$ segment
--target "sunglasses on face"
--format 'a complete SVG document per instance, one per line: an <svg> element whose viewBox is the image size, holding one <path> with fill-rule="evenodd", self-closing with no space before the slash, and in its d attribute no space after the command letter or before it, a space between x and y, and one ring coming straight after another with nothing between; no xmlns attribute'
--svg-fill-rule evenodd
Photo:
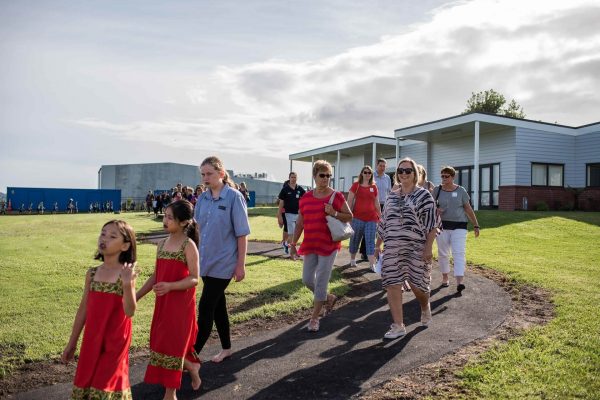
<svg viewBox="0 0 600 400"><path fill-rule="evenodd" d="M451 176L452 175L443 174L442 173L441 178L450 178Z"/></svg>
<svg viewBox="0 0 600 400"><path fill-rule="evenodd" d="M332 175L330 174L320 173L317 175L321 178L331 178Z"/></svg>
<svg viewBox="0 0 600 400"><path fill-rule="evenodd" d="M398 168L397 171L398 174L405 174L409 175L413 173L414 171L414 169L412 168Z"/></svg>
<svg viewBox="0 0 600 400"><path fill-rule="evenodd" d="M362 173L366 175L370 175L373 173L369 171L363 171Z"/></svg>

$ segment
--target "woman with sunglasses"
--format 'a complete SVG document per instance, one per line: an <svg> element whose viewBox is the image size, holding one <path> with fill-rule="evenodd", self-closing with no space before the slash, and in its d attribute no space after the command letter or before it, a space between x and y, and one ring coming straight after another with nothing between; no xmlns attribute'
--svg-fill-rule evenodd
<svg viewBox="0 0 600 400"><path fill-rule="evenodd" d="M450 257L451 252L454 262L454 275L456 280L458 293L466 289L463 281L466 264L466 257L465 252L468 220L473 224L475 238L479 236L479 225L475 214L469 202L469 196L464 188L454 183L456 171L452 166L446 166L441 169L442 184L434 189L433 195L438 204L438 210L441 216L443 230L437 238L438 254L438 259L442 275L442 287L449 287Z"/></svg>
<svg viewBox="0 0 600 400"><path fill-rule="evenodd" d="M291 232L290 255L295 260L298 254L304 255L303 272L303 282L314 294L314 303L313 312L308 325L308 331L315 332L319 330L319 319L322 308L325 307L325 314L331 312L336 301L336 296L328 292L328 285L336 255L341 247L341 241L334 242L327 225L326 214L345 222L351 222L352 214L342 193L334 191L329 185L332 174L332 167L327 161L319 160L314 163L312 172L315 183L315 189L304 194L300 199L298 216L293 234ZM297 242L304 230L304 237L300 249L296 249ZM330 198L334 198L331 205Z"/></svg>
<svg viewBox="0 0 600 400"><path fill-rule="evenodd" d="M399 187L388 195L384 208L384 213L377 230L376 257L381 251L381 244L384 243L381 277L383 286L387 292L387 298L393 322L388 332L383 337L387 339L395 339L406 335L406 330L403 321L402 287L404 282L408 282L420 306L421 312L421 325L426 326L431 320L431 310L429 301L432 255L432 247L436 234L436 208L434 199L427 189L417 186L418 172L416 163L410 158L401 159L396 172L395 180Z"/></svg>
<svg viewBox="0 0 600 400"><path fill-rule="evenodd" d="M348 202L353 213L352 226L354 233L350 241L349 249L351 258L350 263L351 266L356 266L356 254L358 250L362 239L365 237L366 253L372 270L374 268L375 260L374 254L375 250L374 246L377 224L381 217L381 211L379 203L378 189L374 182L373 175L373 170L367 165L362 168L357 182L353 183L348 194Z"/></svg>

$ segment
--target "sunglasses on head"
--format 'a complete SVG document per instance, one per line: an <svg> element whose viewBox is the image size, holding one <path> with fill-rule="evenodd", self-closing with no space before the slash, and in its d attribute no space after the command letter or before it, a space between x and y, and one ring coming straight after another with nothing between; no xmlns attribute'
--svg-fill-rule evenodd
<svg viewBox="0 0 600 400"><path fill-rule="evenodd" d="M369 171L363 171L362 173L365 174L370 175L373 173Z"/></svg>
<svg viewBox="0 0 600 400"><path fill-rule="evenodd" d="M332 175L330 174L320 173L317 175L321 178L331 178Z"/></svg>
<svg viewBox="0 0 600 400"><path fill-rule="evenodd" d="M443 174L442 173L441 178L449 178L452 176L447 174Z"/></svg>
<svg viewBox="0 0 600 400"><path fill-rule="evenodd" d="M414 169L412 168L398 168L397 171L398 174L406 174L408 175L414 172Z"/></svg>

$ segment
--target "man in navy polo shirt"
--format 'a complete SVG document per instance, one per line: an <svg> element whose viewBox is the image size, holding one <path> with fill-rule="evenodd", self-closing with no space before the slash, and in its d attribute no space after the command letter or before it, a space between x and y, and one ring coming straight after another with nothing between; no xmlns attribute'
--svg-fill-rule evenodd
<svg viewBox="0 0 600 400"><path fill-rule="evenodd" d="M278 196L279 202L278 221L281 227L283 223L282 212L285 212L285 217L287 224L287 233L292 236L295 229L296 221L298 217L299 205L299 200L306 192L301 186L297 185L297 174L294 172L289 172L289 184L283 187ZM288 251L288 245L284 241L284 249L287 254Z"/></svg>

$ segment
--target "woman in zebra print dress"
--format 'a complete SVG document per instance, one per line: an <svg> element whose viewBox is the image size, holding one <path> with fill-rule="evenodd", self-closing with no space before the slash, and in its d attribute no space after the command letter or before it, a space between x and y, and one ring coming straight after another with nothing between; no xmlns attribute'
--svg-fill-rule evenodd
<svg viewBox="0 0 600 400"><path fill-rule="evenodd" d="M429 191L416 185L418 180L417 164L411 158L405 158L399 162L395 177L396 183L400 185L398 189L391 192L386 200L383 217L378 227L378 237L376 247L376 257L381 249L381 242L385 245L382 257L382 285L386 289L388 302L394 323L384 337L388 339L393 339L406 335L406 330L403 323L402 294L403 281L408 281L421 307L421 322L425 327L431 320L431 313L429 298L432 255L432 246L436 236L436 215L435 202Z"/></svg>

